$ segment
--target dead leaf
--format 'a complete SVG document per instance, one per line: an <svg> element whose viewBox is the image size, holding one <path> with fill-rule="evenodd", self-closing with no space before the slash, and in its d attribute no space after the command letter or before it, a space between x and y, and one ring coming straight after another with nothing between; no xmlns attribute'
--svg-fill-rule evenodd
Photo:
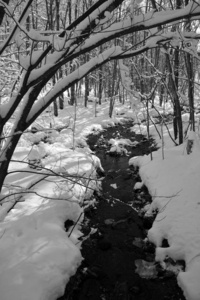
<svg viewBox="0 0 200 300"><path fill-rule="evenodd" d="M139 274L139 276L143 278L150 279L156 278L158 273L156 269L156 266L154 262L148 262L144 260L140 259L136 260L135 259L135 264L137 268L136 268L135 272Z"/></svg>
<svg viewBox="0 0 200 300"><path fill-rule="evenodd" d="M137 236L132 243L133 245L139 248L142 248L144 246L144 242L141 238L137 238Z"/></svg>
<svg viewBox="0 0 200 300"><path fill-rule="evenodd" d="M116 221L113 219L107 219L103 222L107 225L111 225Z"/></svg>

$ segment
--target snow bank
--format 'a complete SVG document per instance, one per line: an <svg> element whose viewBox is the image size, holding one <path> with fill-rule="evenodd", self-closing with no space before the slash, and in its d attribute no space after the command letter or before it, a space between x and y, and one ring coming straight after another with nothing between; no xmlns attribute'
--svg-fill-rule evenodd
<svg viewBox="0 0 200 300"><path fill-rule="evenodd" d="M1 264L0 273L0 287L2 300L9 300L13 299L18 300L54 300L61 296L64 292L65 286L69 279L76 271L82 260L80 249L81 244L78 238L82 235L80 231L80 224L83 219L83 210L80 206L84 199L91 197L93 191L97 186L95 168L100 165L99 160L89 153L82 150L76 151L68 150L57 144L58 145L49 145L48 154L52 153L42 161L50 170L46 172L48 176L35 185L33 194L28 189L23 196L24 201L17 203L0 225L0 260ZM20 186L25 188L32 183L37 181L46 170L37 171L38 173L29 173L30 170L28 166L21 164L19 170L19 164L13 162L10 170L18 172L9 175L6 180L6 184L12 182L13 186ZM69 219L72 220L76 225L71 233L71 228L66 232L64 226L64 222ZM21 148L21 157L26 158L28 152ZM53 172L59 172L63 177L55 176ZM19 151L16 151L16 157L20 157Z"/></svg>
<svg viewBox="0 0 200 300"><path fill-rule="evenodd" d="M163 161L161 150L153 153L153 160L151 161L149 156L139 157L131 159L129 163L140 167L140 175L144 183L148 188L154 200L146 214L151 214L156 210L158 213L152 227L148 233L148 239L156 245L156 261L163 261L166 257L170 257L175 260L184 260L186 264L185 272L180 272L177 278L178 283L183 290L187 300L200 300L200 237L199 233L200 223L200 203L199 199L200 189L199 183L200 173L200 162L199 158L200 152L198 145L190 156L185 154L185 145L181 146L172 148L165 150L165 158ZM165 238L168 240L169 247L165 248L162 247L162 242Z"/></svg>

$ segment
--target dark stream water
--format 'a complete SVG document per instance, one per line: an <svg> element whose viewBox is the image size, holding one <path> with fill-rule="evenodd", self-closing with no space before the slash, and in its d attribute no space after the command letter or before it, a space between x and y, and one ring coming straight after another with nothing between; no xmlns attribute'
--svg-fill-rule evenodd
<svg viewBox="0 0 200 300"><path fill-rule="evenodd" d="M85 214L85 223L83 228L86 232L92 227L97 229L96 233L83 242L82 253L84 260L77 272L71 279L66 288L65 295L58 300L168 300L183 300L185 299L180 289L177 285L175 275L161 272L153 279L149 279L141 278L136 272L135 260L140 259L152 262L154 261L154 246L148 243L142 246L137 246L132 242L136 239L144 239L146 236L146 230L151 226L151 222L144 220L136 211L152 200L146 187L134 192L133 187L136 182L141 180L138 174L138 170L129 167L128 162L131 157L141 155L148 154L156 148L153 139L148 140L141 135L136 135L128 130L133 124L130 122L123 125L112 127L97 135L90 135L88 138L88 143L90 147L101 160L102 165L105 171L105 177L102 182L102 191L101 195L97 195L97 206L88 210ZM137 141L140 143L135 147L128 147L128 156L111 156L106 152L109 150L108 139L117 137L120 138L127 138L133 141Z"/></svg>

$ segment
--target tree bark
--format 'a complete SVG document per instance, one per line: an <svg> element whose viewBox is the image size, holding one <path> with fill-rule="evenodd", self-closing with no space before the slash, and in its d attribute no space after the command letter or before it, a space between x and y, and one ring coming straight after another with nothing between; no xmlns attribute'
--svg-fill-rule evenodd
<svg viewBox="0 0 200 300"><path fill-rule="evenodd" d="M194 77L193 62L193 58L189 53L185 53L185 61L187 74L188 80L188 96L190 112L190 120L191 128L194 132L195 130L195 125L194 108Z"/></svg>
<svg viewBox="0 0 200 300"><path fill-rule="evenodd" d="M171 93L172 100L174 107L174 117L173 121L174 131L174 137L175 139L179 138L179 144L182 144L183 142L183 129L182 125L181 108L179 98L177 91L177 87L174 79L173 78L173 72L169 56L170 55L166 54L166 60L169 72L169 89Z"/></svg>

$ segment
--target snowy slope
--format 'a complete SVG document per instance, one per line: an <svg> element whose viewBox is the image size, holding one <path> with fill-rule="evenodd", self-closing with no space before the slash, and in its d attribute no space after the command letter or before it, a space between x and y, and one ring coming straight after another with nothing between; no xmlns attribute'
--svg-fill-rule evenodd
<svg viewBox="0 0 200 300"><path fill-rule="evenodd" d="M50 144L41 144L39 150L43 164L49 171L37 170L37 174L27 166L27 160L31 149L30 142L34 137L28 138L28 134L21 140L13 159L19 159L23 162L11 162L10 173L6 180L5 193L23 189L22 200L6 215L7 202L0 208L0 216L2 221L0 225L0 280L1 300L32 300L54 300L62 294L66 283L82 261L80 249L80 223L83 218L82 207L83 199L91 197L91 190L84 187L81 183L89 181L92 189L96 187L95 174L95 168L100 166L98 159L90 153L88 148L77 148L73 152L73 146L86 146L85 135L96 132L121 121L120 113L135 117L135 113L118 103L112 119L108 118L109 103L104 103L100 108L93 103L87 108L78 105L76 112L73 107L67 107L56 119L45 116L38 121L45 127L51 122L55 126L62 126L67 124L67 128L58 133L54 134L50 137ZM200 150L196 139L193 154L187 155L185 149L185 144L176 148L168 138L165 128L164 137L164 160L162 150L154 152L152 162L149 156L139 157L129 162L140 166L140 173L143 181L147 186L154 200L147 213L151 214L155 209L159 211L156 220L148 233L148 237L156 246L156 259L162 261L167 255L175 259L184 259L186 263L186 270L178 274L178 282L188 300L200 300L200 234L199 201L200 187L198 183L200 176L199 156ZM69 237L70 228L67 233L64 228L65 220L70 219L76 222L80 216L79 221ZM163 239L168 239L169 248L161 248ZM135 130L146 131L144 125L135 126ZM42 180L33 186L34 194L28 188L40 179ZM54 176L54 172L59 172L66 178ZM74 175L79 175L78 181L74 183ZM10 200L14 201L16 197L10 196ZM73 121L76 113L76 122Z"/></svg>

